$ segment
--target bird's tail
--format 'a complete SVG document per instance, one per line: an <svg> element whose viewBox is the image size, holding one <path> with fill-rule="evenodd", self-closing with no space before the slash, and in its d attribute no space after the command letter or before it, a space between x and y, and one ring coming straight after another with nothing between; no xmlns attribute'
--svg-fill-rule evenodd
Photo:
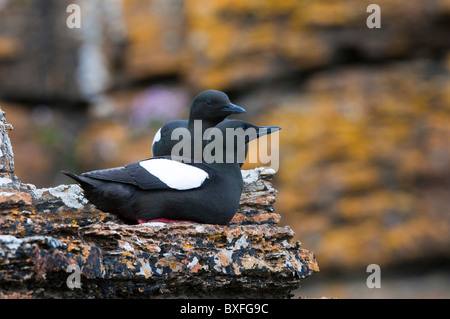
<svg viewBox="0 0 450 319"><path fill-rule="evenodd" d="M67 171L61 171L61 174L62 173L76 181L84 191L84 195L89 201L97 206L94 199L100 195L103 192L101 187L99 187L102 182L91 178L77 175ZM99 209L104 210L99 207L98 206ZM94 200L94 202L91 201Z"/></svg>
<svg viewBox="0 0 450 319"><path fill-rule="evenodd" d="M79 176L70 172L66 171L61 171L61 173L73 179L78 182L82 182L82 178Z"/></svg>
<svg viewBox="0 0 450 319"><path fill-rule="evenodd" d="M80 185L83 189L86 187L90 187L94 186L91 179L81 176L77 175L67 171L61 171L61 173L73 179L80 184Z"/></svg>
<svg viewBox="0 0 450 319"><path fill-rule="evenodd" d="M128 185L124 185L117 183L99 180L85 176L80 176L67 171L62 171L60 172L76 181L84 191L84 195L90 203L96 206L101 211L114 213L126 221L135 220L129 217L126 210L121 208L121 205L132 196L129 189L133 186Z"/></svg>

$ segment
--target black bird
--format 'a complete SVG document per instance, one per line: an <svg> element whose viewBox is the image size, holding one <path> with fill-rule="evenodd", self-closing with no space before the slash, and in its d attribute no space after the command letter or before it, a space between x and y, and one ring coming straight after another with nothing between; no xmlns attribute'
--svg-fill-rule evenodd
<svg viewBox="0 0 450 319"><path fill-rule="evenodd" d="M213 90L206 90L197 95L192 102L190 110L189 120L175 120L169 122L159 129L154 138L152 145L152 152L153 156L165 156L172 155L173 147L180 141L176 140L172 140L172 132L177 128L183 128L188 129L192 138L192 144L190 158L194 158L193 144L194 144L193 138L201 139L206 129L213 127L222 121L228 116L232 114L246 113L245 109L232 103L227 95L221 91ZM201 120L201 131L202 136L197 136L194 132L194 121Z"/></svg>
<svg viewBox="0 0 450 319"><path fill-rule="evenodd" d="M122 167L88 172L78 176L69 172L62 172L77 181L83 189L87 199L100 210L115 214L129 222L139 223L161 219L192 221L201 223L220 224L226 224L232 219L238 208L243 185L242 177L239 164L237 160L238 150L245 147L240 143L234 143L233 149L227 150L225 139L221 145L222 154L216 150L217 161L197 163L182 163L180 158L174 158L170 156L156 157L129 164ZM274 126L257 126L240 120L228 120L218 124L213 134L220 132L226 139L231 138L246 143L263 135L270 134L282 129ZM226 135L226 128L236 129L240 127L244 130L235 130L236 135L232 137ZM214 140L220 137L216 134Z"/></svg>

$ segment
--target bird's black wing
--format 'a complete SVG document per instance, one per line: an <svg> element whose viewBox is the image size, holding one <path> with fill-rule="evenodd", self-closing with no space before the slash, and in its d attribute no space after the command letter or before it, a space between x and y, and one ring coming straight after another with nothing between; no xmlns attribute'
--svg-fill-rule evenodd
<svg viewBox="0 0 450 319"><path fill-rule="evenodd" d="M84 173L80 175L87 177L101 180L121 183L132 184L136 185L135 181L132 175L129 174L125 167L118 167L116 168L97 170Z"/></svg>

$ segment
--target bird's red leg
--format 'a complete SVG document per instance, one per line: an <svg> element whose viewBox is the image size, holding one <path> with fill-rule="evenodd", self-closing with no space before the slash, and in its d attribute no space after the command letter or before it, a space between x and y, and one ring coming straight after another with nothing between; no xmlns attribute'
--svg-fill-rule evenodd
<svg viewBox="0 0 450 319"><path fill-rule="evenodd" d="M156 218L158 219L154 219L146 221L141 219L138 219L138 223L140 224L147 223L159 222L160 223L178 223L182 222L193 223L197 223L192 221L186 220L177 220L162 218Z"/></svg>

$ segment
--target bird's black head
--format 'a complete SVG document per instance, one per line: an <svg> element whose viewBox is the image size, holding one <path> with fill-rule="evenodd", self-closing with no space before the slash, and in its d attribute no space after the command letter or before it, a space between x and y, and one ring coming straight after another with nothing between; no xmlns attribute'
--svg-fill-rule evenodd
<svg viewBox="0 0 450 319"><path fill-rule="evenodd" d="M205 121L210 122L214 125L222 121L228 116L232 114L236 114L245 113L245 109L232 103L226 94L220 91L214 90L208 90L202 92L195 97L191 105L190 116L190 121L197 120L201 120Z"/></svg>
<svg viewBox="0 0 450 319"><path fill-rule="evenodd" d="M282 129L277 126L259 126L240 120L224 120L212 128L210 128L206 135L206 139L212 141L205 148L205 150L215 149L220 151L223 157L211 152L213 158L224 159L224 162L243 163L245 160L245 156L247 148L247 144L251 141L256 139L262 136L271 134ZM208 151L203 154L209 155ZM210 162L209 160L205 158L205 161Z"/></svg>
<svg viewBox="0 0 450 319"><path fill-rule="evenodd" d="M220 130L226 136L231 136L231 131L236 138L245 138L245 143L249 143L249 142L262 136L271 134L282 129L277 126L260 126L256 125L240 120L224 120L215 126L215 128Z"/></svg>

